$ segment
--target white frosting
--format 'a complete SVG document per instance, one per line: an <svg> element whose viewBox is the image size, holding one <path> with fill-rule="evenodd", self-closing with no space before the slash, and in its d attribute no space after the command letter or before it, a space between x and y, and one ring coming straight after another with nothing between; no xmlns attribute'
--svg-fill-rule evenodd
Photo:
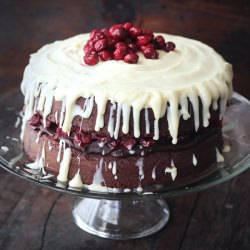
<svg viewBox="0 0 250 250"><path fill-rule="evenodd" d="M80 168L75 175L72 180L69 181L69 186L73 188L82 188L84 184L83 184L80 174Z"/></svg>
<svg viewBox="0 0 250 250"><path fill-rule="evenodd" d="M37 134L36 143L38 144L39 143L42 132L40 130Z"/></svg>
<svg viewBox="0 0 250 250"><path fill-rule="evenodd" d="M14 137L12 137L11 140L17 142L19 141L19 139Z"/></svg>
<svg viewBox="0 0 250 250"><path fill-rule="evenodd" d="M60 164L59 175L58 173L57 180L63 182L67 182L68 180L68 174L70 166L71 159L72 155L71 148L70 149L69 147L64 150L63 158Z"/></svg>
<svg viewBox="0 0 250 250"><path fill-rule="evenodd" d="M112 174L115 175L117 174L117 164L115 160L113 163Z"/></svg>
<svg viewBox="0 0 250 250"><path fill-rule="evenodd" d="M52 151L53 147L50 140L48 140L48 147L49 151Z"/></svg>
<svg viewBox="0 0 250 250"><path fill-rule="evenodd" d="M115 125L111 113L108 126L110 135L117 138L120 126L122 126L122 132L126 134L129 130L130 111L132 113L134 125L134 137L140 137L140 110L151 108L155 116L154 131L154 139L158 140L159 136L158 120L164 116L167 110L166 118L168 121L169 129L174 145L177 141L178 130L180 115L187 120L189 116L187 97L192 104L194 110L195 128L199 128L199 112L198 97L200 97L202 105L203 126L208 126L208 121L210 117L209 108L212 103L212 108L217 109L217 102L220 98L219 106L221 118L224 113L227 101L232 91L232 70L231 65L224 61L221 56L208 46L198 41L176 36L162 34L167 40L173 41L176 45L176 49L170 53L159 51L159 60L147 60L140 52L138 64L126 64L125 62L112 60L104 62L100 61L96 66L86 66L83 61L83 46L89 38L89 34L82 34L63 41L58 41L43 47L36 53L31 55L29 64L25 70L21 88L25 96L26 109L23 123L34 114L35 97L39 96L39 100L36 106L37 111L43 111L44 125L46 120L46 116L50 114L53 98L59 101L63 101L63 106L60 116L59 124L63 131L69 133L74 116L79 115L85 119L90 116L93 106L90 101L87 109L82 109L74 103L80 96L93 101L93 96L98 109L94 130L98 131L104 127L104 117L107 102L111 101L117 111L117 121ZM146 134L150 130L147 111L145 111L146 127Z"/></svg>
<svg viewBox="0 0 250 250"><path fill-rule="evenodd" d="M216 161L219 162L224 162L224 158L222 154L221 154L217 148L215 148L216 150Z"/></svg>
<svg viewBox="0 0 250 250"><path fill-rule="evenodd" d="M174 181L177 176L177 169L174 164L173 160L171 160L171 167L166 167L165 169L165 173L170 173L173 181Z"/></svg>
<svg viewBox="0 0 250 250"><path fill-rule="evenodd" d="M105 185L105 181L102 172L103 170L104 160L105 159L101 158L98 165L96 165L96 171L94 175L92 184L90 185L83 185L86 187L90 190L95 191L103 192L107 192L108 189L107 188ZM112 167L112 162L111 165Z"/></svg>
<svg viewBox="0 0 250 250"><path fill-rule="evenodd" d="M223 152L227 153L231 151L231 149L230 145L224 145L222 151Z"/></svg>
<svg viewBox="0 0 250 250"><path fill-rule="evenodd" d="M43 174L46 174L45 169L46 156L45 151L45 142L44 142L41 155L40 156L39 158L37 155L37 158L35 162L31 163L30 163L24 164L31 169L33 169L42 170Z"/></svg>
<svg viewBox="0 0 250 250"><path fill-rule="evenodd" d="M21 120L22 119L18 116L14 126L16 129L19 125Z"/></svg>
<svg viewBox="0 0 250 250"><path fill-rule="evenodd" d="M8 152L9 150L10 149L6 146L1 146L1 150L4 152Z"/></svg>
<svg viewBox="0 0 250 250"><path fill-rule="evenodd" d="M152 170L152 179L154 179L155 181L156 177L156 167L158 166L154 166L154 168Z"/></svg>
<svg viewBox="0 0 250 250"><path fill-rule="evenodd" d="M140 158L139 158L135 164L135 167L136 165L139 169L139 180L145 179L144 178L144 168L143 170L144 166L144 158L142 157Z"/></svg>
<svg viewBox="0 0 250 250"><path fill-rule="evenodd" d="M192 158L193 162L193 165L196 166L197 164L197 159L194 153L193 154L193 160Z"/></svg>

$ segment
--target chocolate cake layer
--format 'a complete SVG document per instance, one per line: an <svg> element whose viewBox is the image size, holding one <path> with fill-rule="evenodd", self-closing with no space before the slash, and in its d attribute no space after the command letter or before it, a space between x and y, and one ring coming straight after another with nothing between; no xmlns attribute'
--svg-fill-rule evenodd
<svg viewBox="0 0 250 250"><path fill-rule="evenodd" d="M84 184L101 184L111 188L133 188L150 186L156 184L162 184L170 188L187 184L196 181L217 168L214 164L216 161L217 150L221 153L223 143L220 129L209 128L205 133L197 134L194 139L182 145L178 145L170 147L164 147L144 156L136 155L117 156L111 154L103 155L99 153L90 153L82 152L78 149L71 146L72 156L68 175L68 179L72 179L79 169L81 178ZM35 131L33 127L27 125L25 129L24 138L24 148L30 159L34 161L40 157L44 146L45 156L45 170L58 175L61 162L57 162L59 147L59 141L52 138L46 133L39 135L39 131ZM60 158L63 159L63 150L61 150ZM66 143L66 148L69 146ZM95 177L98 175L98 179Z"/></svg>

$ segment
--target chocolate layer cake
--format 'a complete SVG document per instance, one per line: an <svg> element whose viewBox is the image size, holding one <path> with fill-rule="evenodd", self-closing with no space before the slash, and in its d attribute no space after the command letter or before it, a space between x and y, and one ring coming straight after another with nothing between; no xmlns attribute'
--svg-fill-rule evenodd
<svg viewBox="0 0 250 250"><path fill-rule="evenodd" d="M25 103L22 136L25 150L30 159L36 162L26 165L33 168L41 168L56 175L59 182L67 183L73 187L85 187L92 190L101 191L110 188L120 188L124 190L138 189L154 185L163 185L170 188L191 183L205 176L215 169L214 163L222 160L221 151L223 144L221 133L222 119L228 100L232 92L232 67L211 48L201 42L182 37L164 34L154 34L150 31L141 29L130 24L112 26L108 29L98 30L47 45L31 56L30 62L25 71L21 88L25 96Z"/></svg>

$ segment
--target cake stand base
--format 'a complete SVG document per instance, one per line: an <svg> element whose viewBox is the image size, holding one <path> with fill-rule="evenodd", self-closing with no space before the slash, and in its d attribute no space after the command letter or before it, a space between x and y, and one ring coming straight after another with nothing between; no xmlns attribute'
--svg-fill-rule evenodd
<svg viewBox="0 0 250 250"><path fill-rule="evenodd" d="M89 198L78 198L75 203L73 209L73 217L76 224L79 227L83 230L89 233L100 237L118 240L126 240L148 236L158 231L164 227L168 221L169 217L169 208L165 201L161 199L155 200L134 200L130 199L120 200L109 200L101 199L101 200Z"/></svg>

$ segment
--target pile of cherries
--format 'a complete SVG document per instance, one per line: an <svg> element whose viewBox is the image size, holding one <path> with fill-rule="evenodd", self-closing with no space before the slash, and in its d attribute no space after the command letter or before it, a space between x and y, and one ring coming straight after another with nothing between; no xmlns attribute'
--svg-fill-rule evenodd
<svg viewBox="0 0 250 250"><path fill-rule="evenodd" d="M163 50L167 52L173 51L175 48L175 43L168 41L167 43L162 35L154 36L152 31L147 29L143 29L128 22L129 23L115 25L108 28L104 28L100 30L93 30L90 34L90 38L84 46L83 49L85 53L83 58L85 63L92 66L97 64L100 60L104 61L111 60L122 60L127 63L134 64L138 62L139 57L137 53L138 51L142 52L145 58L150 59L158 59L159 55L158 50Z"/></svg>

